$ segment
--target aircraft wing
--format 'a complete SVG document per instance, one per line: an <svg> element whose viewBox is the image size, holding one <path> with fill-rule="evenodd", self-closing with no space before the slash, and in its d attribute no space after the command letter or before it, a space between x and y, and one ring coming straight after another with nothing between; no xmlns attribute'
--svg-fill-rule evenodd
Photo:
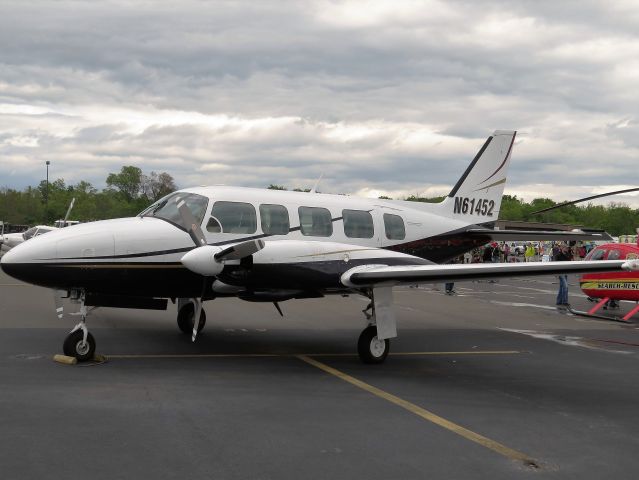
<svg viewBox="0 0 639 480"><path fill-rule="evenodd" d="M606 232L602 230L584 230L562 231L521 230L509 229L511 230L498 230L486 228L474 228L466 231L466 234L483 238L489 237L495 241L594 241L612 241L612 237Z"/></svg>
<svg viewBox="0 0 639 480"><path fill-rule="evenodd" d="M405 284L412 285L424 283L449 282L490 278L581 273L599 272L634 271L639 270L639 261L611 260L601 261L538 262L522 263L482 263L470 264L395 266L375 265L366 265L354 268L344 273L342 277L342 284L355 287L383 284L389 286Z"/></svg>

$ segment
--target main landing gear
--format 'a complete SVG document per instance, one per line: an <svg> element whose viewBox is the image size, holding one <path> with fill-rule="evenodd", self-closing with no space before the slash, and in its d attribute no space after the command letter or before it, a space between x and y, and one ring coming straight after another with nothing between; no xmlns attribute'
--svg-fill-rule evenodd
<svg viewBox="0 0 639 480"><path fill-rule="evenodd" d="M396 328L396 321L392 304L392 287L378 287L365 294L371 301L367 307L363 310L368 325L361 333L358 340L358 352L361 362L368 364L380 364L384 362L390 350L390 338L397 337Z"/></svg>
<svg viewBox="0 0 639 480"><path fill-rule="evenodd" d="M361 332L358 341L358 353L362 362L368 364L378 364L384 362L390 350L390 340L386 339L380 340L377 335L377 327L374 325L370 325Z"/></svg>
<svg viewBox="0 0 639 480"><path fill-rule="evenodd" d="M193 330L196 306L192 299L188 299L178 298L178 305L177 324L180 331L187 335L191 335ZM202 331L206 323L206 315L204 309L201 309L201 311L197 331L198 333ZM195 301L199 301L196 298Z"/></svg>
<svg viewBox="0 0 639 480"><path fill-rule="evenodd" d="M71 315L81 315L81 320L71 331L65 339L63 346L63 351L66 356L74 357L80 362L91 360L95 357L96 343L94 337L88 330L86 323L86 319L90 311L85 304L85 296L84 292L71 292L70 298L72 302L80 303L80 311L77 313L71 313Z"/></svg>

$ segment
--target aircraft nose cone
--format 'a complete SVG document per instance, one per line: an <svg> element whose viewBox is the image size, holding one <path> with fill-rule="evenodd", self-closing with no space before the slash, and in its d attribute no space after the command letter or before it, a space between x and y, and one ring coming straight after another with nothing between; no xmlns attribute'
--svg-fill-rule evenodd
<svg viewBox="0 0 639 480"><path fill-rule="evenodd" d="M0 260L0 267L3 272L15 278L19 278L19 267L17 267L16 254L14 250L11 250L4 254Z"/></svg>
<svg viewBox="0 0 639 480"><path fill-rule="evenodd" d="M40 284L40 272L35 261L45 253L43 250L43 242L37 242L37 238L28 241L13 248L3 255L0 261L0 266L3 272L16 279L30 283Z"/></svg>

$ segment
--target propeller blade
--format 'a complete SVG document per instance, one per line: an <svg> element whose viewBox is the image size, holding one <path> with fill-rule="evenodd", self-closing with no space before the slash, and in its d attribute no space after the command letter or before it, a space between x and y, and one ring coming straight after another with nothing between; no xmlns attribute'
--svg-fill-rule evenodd
<svg viewBox="0 0 639 480"><path fill-rule="evenodd" d="M202 310L203 299L206 292L207 283L206 276L203 280L202 291L201 295L199 299L192 299L195 306L194 313L193 324L192 339L192 343L196 340L198 333L200 321L200 317Z"/></svg>
<svg viewBox="0 0 639 480"><path fill-rule="evenodd" d="M192 336L192 342L195 342L196 338L197 338L200 318L201 313L202 309L202 302L200 298L199 300L195 301L195 306Z"/></svg>
<svg viewBox="0 0 639 480"><path fill-rule="evenodd" d="M220 262L230 260L238 260L249 256L264 248L265 242L260 239L252 240L237 244L227 248L219 252L214 255L215 260Z"/></svg>
<svg viewBox="0 0 639 480"><path fill-rule="evenodd" d="M73 197L71 201L65 216L64 218L63 225L61 226L66 227L67 225L67 221L71 211L73 209L75 201L75 197Z"/></svg>
<svg viewBox="0 0 639 480"><path fill-rule="evenodd" d="M180 199L178 202L177 206L184 225L188 226L187 229L188 232L197 247L202 246L207 245L206 239L197 221L190 210L186 205L184 201Z"/></svg>

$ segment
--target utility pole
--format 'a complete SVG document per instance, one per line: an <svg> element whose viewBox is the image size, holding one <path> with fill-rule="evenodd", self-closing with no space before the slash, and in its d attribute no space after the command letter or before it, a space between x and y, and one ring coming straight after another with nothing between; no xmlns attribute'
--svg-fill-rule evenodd
<svg viewBox="0 0 639 480"><path fill-rule="evenodd" d="M46 163L46 183L45 204L45 225L48 221L48 207L49 185L49 169L50 161L47 160L45 163Z"/></svg>

